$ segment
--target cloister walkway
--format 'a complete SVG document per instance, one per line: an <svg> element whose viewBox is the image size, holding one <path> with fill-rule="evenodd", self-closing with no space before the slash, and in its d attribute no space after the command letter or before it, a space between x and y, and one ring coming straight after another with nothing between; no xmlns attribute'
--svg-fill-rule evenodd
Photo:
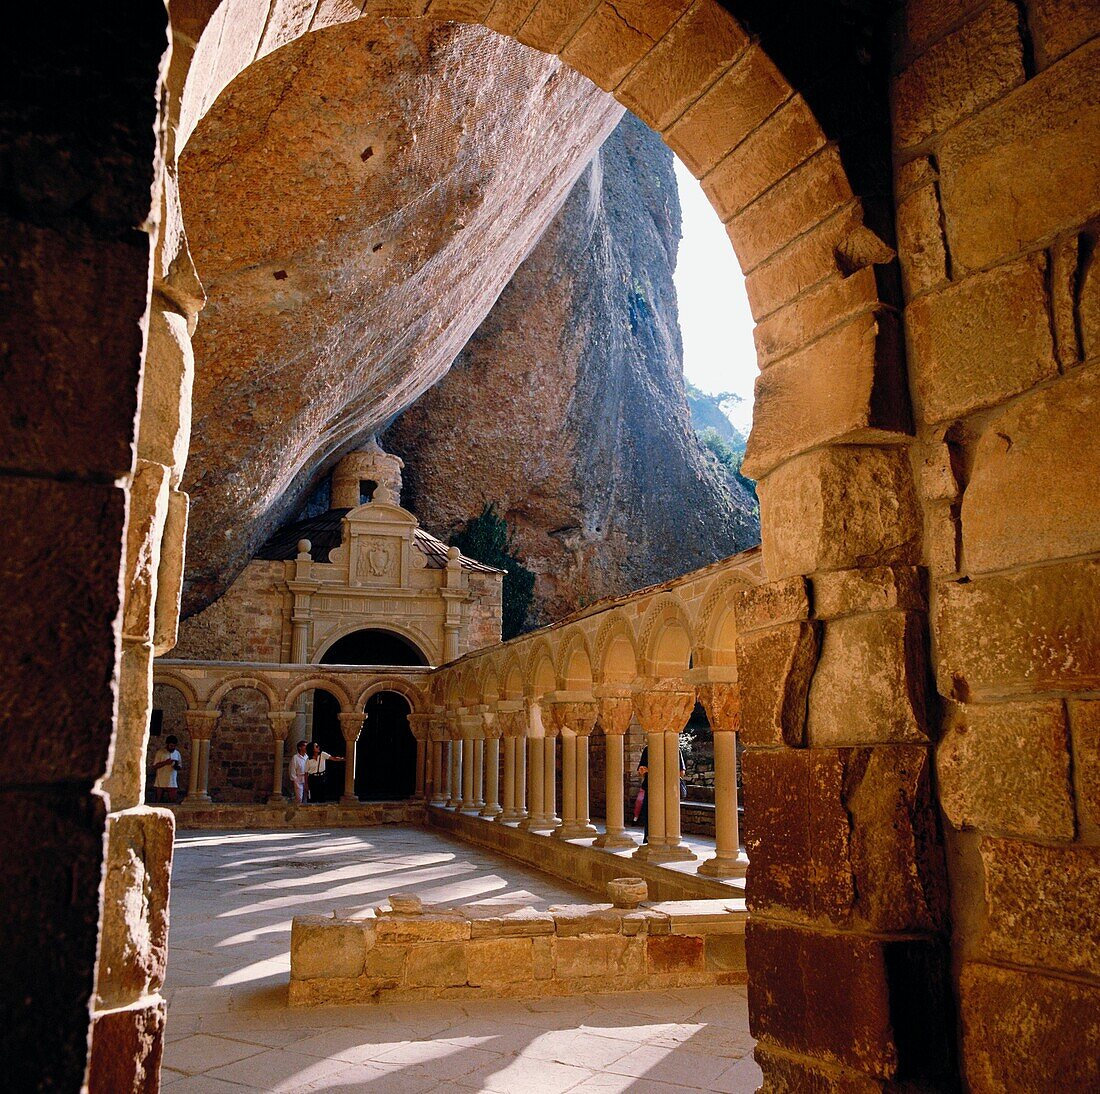
<svg viewBox="0 0 1100 1094"><path fill-rule="evenodd" d="M180 833L176 843L171 896L171 956L165 993L170 1006L163 1082L173 1094L261 1091L393 1092L448 1091L630 1092L721 1091L737 1094L756 1090L761 1075L752 1058L744 987L700 988L528 1001L432 1002L394 1006L287 1008L291 917L381 901L392 891L413 891L427 902L470 903L527 901L534 905L592 900L591 894L425 828L377 827L363 829Z"/></svg>

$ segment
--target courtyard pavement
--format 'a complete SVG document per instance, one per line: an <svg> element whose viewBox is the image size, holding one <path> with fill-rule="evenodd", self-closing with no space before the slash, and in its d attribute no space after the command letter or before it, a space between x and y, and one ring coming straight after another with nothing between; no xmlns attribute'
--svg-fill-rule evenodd
<svg viewBox="0 0 1100 1094"><path fill-rule="evenodd" d="M170 1007L162 1081L170 1094L243 1091L405 1094L439 1090L529 1094L707 1091L747 1094L758 1086L761 1076L752 1058L744 987L696 988L523 1001L495 1000L350 1007L287 1008L291 917L300 914L319 914L381 902L390 892L416 892L425 902L546 904L591 901L593 895L426 828L381 828L278 832L181 832L177 841L172 881L170 959L165 995Z"/></svg>

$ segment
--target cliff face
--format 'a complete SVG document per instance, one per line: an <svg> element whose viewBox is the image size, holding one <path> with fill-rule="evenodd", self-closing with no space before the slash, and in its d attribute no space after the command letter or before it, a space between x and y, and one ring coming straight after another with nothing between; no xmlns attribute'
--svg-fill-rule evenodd
<svg viewBox="0 0 1100 1094"><path fill-rule="evenodd" d="M491 502L515 526L518 552L537 576L532 622L545 623L593 600L670 578L759 542L759 527L751 501L737 484L726 485L698 447L686 406L673 274L680 231L679 205L670 151L645 125L627 115L443 380L398 419L382 442L405 459L405 502L433 532L446 536Z"/></svg>
<svg viewBox="0 0 1100 1094"><path fill-rule="evenodd" d="M198 325L191 452L184 484L192 498L184 611L189 615L217 597L263 541L299 507L305 494L339 458L438 380L478 326L623 111L613 99L556 60L478 27L396 18L368 18L305 36L253 65L234 81L204 118L181 156L181 191L190 244L209 299Z"/></svg>

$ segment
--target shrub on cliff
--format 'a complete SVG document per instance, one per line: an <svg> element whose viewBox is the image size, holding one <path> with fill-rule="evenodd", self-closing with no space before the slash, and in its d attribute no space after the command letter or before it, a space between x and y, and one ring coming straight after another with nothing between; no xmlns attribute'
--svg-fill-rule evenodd
<svg viewBox="0 0 1100 1094"><path fill-rule="evenodd" d="M490 566L505 570L502 589L502 638L506 640L523 632L533 597L535 574L525 567L514 549L514 532L496 511L495 504L486 504L480 515L469 520L463 529L451 537L450 543L460 549L464 555Z"/></svg>
<svg viewBox="0 0 1100 1094"><path fill-rule="evenodd" d="M743 475L741 468L744 452L736 450L721 436L715 428L709 426L697 432L698 439L704 448L717 463L729 480L739 482L746 490L758 508L759 504L754 482Z"/></svg>

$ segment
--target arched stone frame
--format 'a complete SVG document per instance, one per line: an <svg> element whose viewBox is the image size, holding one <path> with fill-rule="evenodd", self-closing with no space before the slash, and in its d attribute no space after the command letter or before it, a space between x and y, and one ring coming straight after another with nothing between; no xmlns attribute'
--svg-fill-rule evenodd
<svg viewBox="0 0 1100 1094"><path fill-rule="evenodd" d="M281 704L277 691L271 682L260 676L233 677L222 682L212 694L206 703L206 709L213 712L219 710L221 702L228 693L238 688L248 688L259 692L264 695L268 703L269 711L285 710L289 708Z"/></svg>
<svg viewBox="0 0 1100 1094"><path fill-rule="evenodd" d="M753 587L753 582L743 575L734 574L715 578L705 596L697 616L695 630L696 636L697 668L736 667L736 652L732 645L736 637L734 599L739 590Z"/></svg>
<svg viewBox="0 0 1100 1094"><path fill-rule="evenodd" d="M154 669L152 687L161 686L173 688L184 697L188 710L194 710L209 709L207 704L200 700L198 693L191 683L181 676L175 673Z"/></svg>
<svg viewBox="0 0 1100 1094"><path fill-rule="evenodd" d="M645 614L638 635L637 648L640 658L640 672L650 679L673 678L685 675L698 655L693 623L683 602L673 592L661 595ZM681 630L686 640L686 649L680 652L676 649L670 636L677 629Z"/></svg>
<svg viewBox="0 0 1100 1094"><path fill-rule="evenodd" d="M528 654L524 668L525 693L533 699L538 699L557 688L557 674L551 644L545 636L540 636L533 644Z"/></svg>
<svg viewBox="0 0 1100 1094"><path fill-rule="evenodd" d="M492 704L500 697L500 681L495 662L492 658L487 657L478 677L477 687L481 703Z"/></svg>
<svg viewBox="0 0 1100 1094"><path fill-rule="evenodd" d="M499 675L501 683L501 698L509 700L521 700L526 694L523 667L515 650L510 648L501 665Z"/></svg>
<svg viewBox="0 0 1100 1094"><path fill-rule="evenodd" d="M404 679L396 676L388 676L380 679L368 685L359 695L355 702L354 708L355 712L364 710L367 701L375 694L385 691L397 692L404 696L410 705L410 712L415 714L426 713L429 705L426 697L422 691Z"/></svg>
<svg viewBox="0 0 1100 1094"><path fill-rule="evenodd" d="M294 685L289 689L284 700L284 706L279 709L289 710L293 709L293 705L299 697L313 690L323 690L332 695L340 705L340 713L354 713L356 709L346 688L335 677L315 676L309 678Z"/></svg>
<svg viewBox="0 0 1100 1094"><path fill-rule="evenodd" d="M593 659L587 636L579 625L574 625L566 630L563 636L559 639L556 672L559 688L566 691L587 690L593 685L595 678ZM582 655L587 665L587 671L571 672L573 661L578 655Z"/></svg>
<svg viewBox="0 0 1100 1094"><path fill-rule="evenodd" d="M322 665L322 659L329 649L341 639L361 631L381 631L393 633L413 644L424 658L428 666L440 663L432 656L439 652L436 648L436 644L420 629L402 622L386 620L385 625L374 626L360 622L348 624L329 633L313 652L311 664Z"/></svg>
<svg viewBox="0 0 1100 1094"><path fill-rule="evenodd" d="M636 633L631 622L624 613L613 611L601 624L596 638L594 650L594 669L596 682L602 684L631 684L640 673ZM629 667L622 660L622 656L618 651L624 647L630 658Z"/></svg>

